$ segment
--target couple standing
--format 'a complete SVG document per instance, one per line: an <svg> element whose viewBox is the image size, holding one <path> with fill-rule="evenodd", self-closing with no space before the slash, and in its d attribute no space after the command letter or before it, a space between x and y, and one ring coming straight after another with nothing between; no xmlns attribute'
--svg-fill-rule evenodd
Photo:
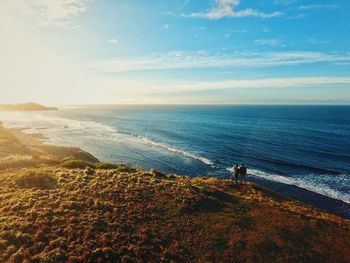
<svg viewBox="0 0 350 263"><path fill-rule="evenodd" d="M238 183L239 178L241 183L245 183L246 181L247 169L245 165L243 163L240 167L237 165L234 166L233 173L233 177L232 175L231 180L234 180L236 184L237 183Z"/></svg>

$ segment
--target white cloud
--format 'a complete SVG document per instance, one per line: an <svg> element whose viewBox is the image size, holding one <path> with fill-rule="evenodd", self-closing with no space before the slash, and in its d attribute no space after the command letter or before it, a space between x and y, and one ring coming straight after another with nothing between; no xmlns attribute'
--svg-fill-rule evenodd
<svg viewBox="0 0 350 263"><path fill-rule="evenodd" d="M274 0L273 3L279 5L289 5L295 2L297 0Z"/></svg>
<svg viewBox="0 0 350 263"><path fill-rule="evenodd" d="M287 52L271 52L249 53L233 53L215 54L208 52L194 52L174 51L167 53L157 53L147 56L135 58L128 58L122 57L96 61L88 65L89 68L93 68L99 71L111 73L148 70L179 69L212 68L239 68L244 67L248 68L261 67L266 67L285 66L306 64L324 62L350 62L350 54L330 54L318 52L295 51Z"/></svg>
<svg viewBox="0 0 350 263"><path fill-rule="evenodd" d="M281 41L277 39L257 39L259 40L255 40L255 44L257 45L266 46L275 47L280 45L281 43Z"/></svg>
<svg viewBox="0 0 350 263"><path fill-rule="evenodd" d="M329 41L325 40L321 40L310 38L311 39L307 39L306 42L313 45L325 45L329 44Z"/></svg>
<svg viewBox="0 0 350 263"><path fill-rule="evenodd" d="M251 9L246 9L239 11L235 10L237 6L238 6L240 1L238 0L216 0L216 6L211 9L205 12L192 13L189 17L197 17L211 19L220 19L226 17L233 17L237 18L244 17L252 17L269 18L274 17L281 16L284 14L281 12L266 13Z"/></svg>
<svg viewBox="0 0 350 263"><path fill-rule="evenodd" d="M41 25L48 26L64 27L72 24L73 18L78 16L85 12L89 4L95 0L14 0L0 3L0 8L7 8L24 11L25 14L38 16L41 20Z"/></svg>
<svg viewBox="0 0 350 263"><path fill-rule="evenodd" d="M168 30L169 28L169 24L165 24L164 26L163 24L163 28L164 30Z"/></svg>
<svg viewBox="0 0 350 263"><path fill-rule="evenodd" d="M304 10L317 9L334 9L338 8L338 6L333 4L315 4L311 5L303 5L299 7L300 10Z"/></svg>
<svg viewBox="0 0 350 263"><path fill-rule="evenodd" d="M324 85L350 84L350 77L303 77L281 78L248 79L228 80L223 81L205 82L196 82L185 84L172 85L168 85L166 89L162 88L163 92L169 93L178 92L199 91L210 90L246 88L261 89L271 88L276 89L290 88L315 86Z"/></svg>
<svg viewBox="0 0 350 263"><path fill-rule="evenodd" d="M110 39L108 42L112 44L118 44L119 43L118 39Z"/></svg>

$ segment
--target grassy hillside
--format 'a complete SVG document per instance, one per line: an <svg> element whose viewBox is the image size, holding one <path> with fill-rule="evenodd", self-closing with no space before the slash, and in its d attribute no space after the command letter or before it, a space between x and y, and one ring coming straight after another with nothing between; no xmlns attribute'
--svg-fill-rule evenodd
<svg viewBox="0 0 350 263"><path fill-rule="evenodd" d="M214 178L190 178L174 175L166 175L156 171L135 170L130 166L96 162L98 160L80 149L32 144L21 135L16 137L10 130L0 127L0 262L270 262L350 262L350 221L325 213L252 185L236 185L228 181Z"/></svg>
<svg viewBox="0 0 350 263"><path fill-rule="evenodd" d="M327 214L293 201L288 200L251 185L236 186L228 181L212 178L202 178L190 179L186 177L167 175L154 171L138 171L123 165L99 169L92 168L78 169L64 168L60 166L31 169L4 171L0 172L1 193L0 198L0 261L27 262L221 262L350 262L350 222Z"/></svg>
<svg viewBox="0 0 350 263"><path fill-rule="evenodd" d="M41 144L38 140L38 135L34 136L30 136L20 132L19 130L10 130L3 127L0 121L0 170L3 169L25 167L35 167L49 165L59 164L63 158L70 157L92 162L99 162L96 158L90 154L76 147L64 147Z"/></svg>
<svg viewBox="0 0 350 263"><path fill-rule="evenodd" d="M35 103L23 103L21 104L0 104L0 110L5 111L43 111L54 110L58 110L58 108L54 107L49 107Z"/></svg>

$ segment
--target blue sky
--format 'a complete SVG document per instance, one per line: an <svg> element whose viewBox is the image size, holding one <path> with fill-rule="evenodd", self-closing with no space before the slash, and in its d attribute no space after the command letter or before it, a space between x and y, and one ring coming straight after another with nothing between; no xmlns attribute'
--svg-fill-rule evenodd
<svg viewBox="0 0 350 263"><path fill-rule="evenodd" d="M298 0L175 0L168 1L113 0L16 0L1 4L1 28L4 41L0 45L0 54L4 58L0 64L0 69L6 77L0 81L4 96L0 98L2 102L19 102L29 100L58 104L103 103L350 103L350 97L350 10L350 2L337 0L330 1Z"/></svg>

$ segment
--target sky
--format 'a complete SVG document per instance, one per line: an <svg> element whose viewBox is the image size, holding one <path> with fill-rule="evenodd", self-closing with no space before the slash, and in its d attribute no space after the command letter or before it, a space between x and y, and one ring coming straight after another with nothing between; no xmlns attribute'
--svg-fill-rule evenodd
<svg viewBox="0 0 350 263"><path fill-rule="evenodd" d="M342 0L142 0L1 0L0 5L0 103L19 103L31 101L52 105L89 104L326 104L350 104L350 1Z"/></svg>

